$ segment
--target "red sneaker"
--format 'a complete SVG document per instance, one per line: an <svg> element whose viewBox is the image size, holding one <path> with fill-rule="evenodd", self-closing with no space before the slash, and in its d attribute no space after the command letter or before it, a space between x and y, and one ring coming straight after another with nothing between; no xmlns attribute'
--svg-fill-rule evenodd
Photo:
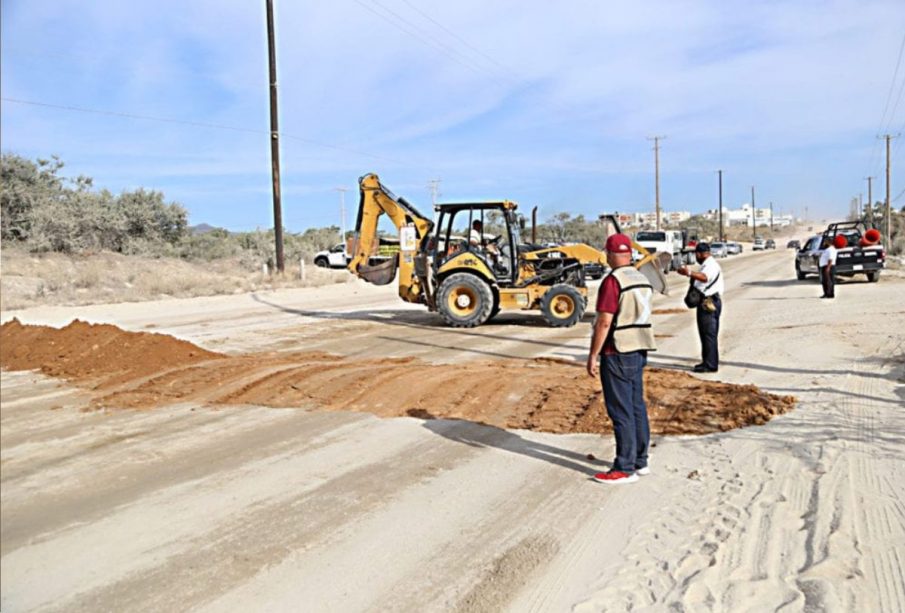
<svg viewBox="0 0 905 613"><path fill-rule="evenodd" d="M603 473L594 474L594 480L603 483L611 484L632 483L638 481L639 477L635 473L630 474L620 471L613 470Z"/></svg>

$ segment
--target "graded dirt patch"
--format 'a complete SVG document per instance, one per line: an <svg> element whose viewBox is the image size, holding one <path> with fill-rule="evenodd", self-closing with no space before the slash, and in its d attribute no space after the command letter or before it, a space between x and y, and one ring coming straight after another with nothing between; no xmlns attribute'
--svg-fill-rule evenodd
<svg viewBox="0 0 905 613"><path fill-rule="evenodd" d="M0 367L13 370L37 370L95 390L96 407L145 409L180 402L214 405L250 404L277 407L297 407L368 412L384 417L397 416L462 419L500 427L559 432L610 432L612 427L603 407L599 381L586 375L583 364L545 358L472 361L459 364L431 364L412 358L364 359L345 358L321 353L265 353L231 356L213 353L167 335L127 332L111 325L93 325L76 321L62 329L23 325L14 320L0 327ZM653 434L699 434L764 423L794 407L794 398L766 393L754 386L705 381L684 372L650 368L645 372L645 390Z"/></svg>

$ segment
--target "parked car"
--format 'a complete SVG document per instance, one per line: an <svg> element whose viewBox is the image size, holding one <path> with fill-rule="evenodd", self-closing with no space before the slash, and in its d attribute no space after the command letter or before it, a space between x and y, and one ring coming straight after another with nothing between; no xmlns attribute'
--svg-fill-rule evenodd
<svg viewBox="0 0 905 613"><path fill-rule="evenodd" d="M774 249L776 248L776 244L774 240L772 239L767 239L765 244L765 248L768 249Z"/></svg>
<svg viewBox="0 0 905 613"><path fill-rule="evenodd" d="M726 245L728 255L734 255L742 253L743 249L742 245L737 242L727 242Z"/></svg>
<svg viewBox="0 0 905 613"><path fill-rule="evenodd" d="M728 253L727 247L725 243L719 242L715 242L710 244L711 250L711 256L719 258L723 258L727 257Z"/></svg>
<svg viewBox="0 0 905 613"><path fill-rule="evenodd" d="M766 243L765 239L761 238L756 238L754 241L752 249L756 251L757 250L764 250L766 245Z"/></svg>
<svg viewBox="0 0 905 613"><path fill-rule="evenodd" d="M797 250L801 248L800 240L796 240L794 239L789 241L788 242L786 247L791 249L795 249Z"/></svg>

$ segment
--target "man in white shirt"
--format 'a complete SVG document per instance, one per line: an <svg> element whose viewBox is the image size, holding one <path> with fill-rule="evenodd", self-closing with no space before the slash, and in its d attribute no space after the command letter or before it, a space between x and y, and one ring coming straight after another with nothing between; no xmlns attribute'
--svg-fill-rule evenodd
<svg viewBox="0 0 905 613"><path fill-rule="evenodd" d="M834 299L834 284L835 268L837 257L837 250L833 242L826 238L823 243L819 258L819 265L823 289L823 294L820 298L825 298Z"/></svg>
<svg viewBox="0 0 905 613"><path fill-rule="evenodd" d="M702 362L694 366L693 372L717 372L719 365L718 336L722 304L721 297L724 290L724 282L720 265L711 255L710 245L706 243L698 243L695 250L696 261L701 265L699 271L695 272L690 270L685 266L680 267L677 272L694 280L694 286L706 296L696 310L697 325L702 348Z"/></svg>
<svg viewBox="0 0 905 613"><path fill-rule="evenodd" d="M479 220L474 220L471 228L469 240L470 244L474 247L478 247L479 248L483 246L483 223Z"/></svg>

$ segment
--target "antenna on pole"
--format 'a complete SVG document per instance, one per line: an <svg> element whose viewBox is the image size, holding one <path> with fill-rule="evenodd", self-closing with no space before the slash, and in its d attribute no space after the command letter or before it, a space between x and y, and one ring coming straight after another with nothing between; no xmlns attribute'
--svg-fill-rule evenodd
<svg viewBox="0 0 905 613"><path fill-rule="evenodd" d="M428 186L430 190L431 194L431 199L432 205L436 205L437 200L441 194L439 190L439 185L441 181L440 177L435 179L431 179L428 183Z"/></svg>

